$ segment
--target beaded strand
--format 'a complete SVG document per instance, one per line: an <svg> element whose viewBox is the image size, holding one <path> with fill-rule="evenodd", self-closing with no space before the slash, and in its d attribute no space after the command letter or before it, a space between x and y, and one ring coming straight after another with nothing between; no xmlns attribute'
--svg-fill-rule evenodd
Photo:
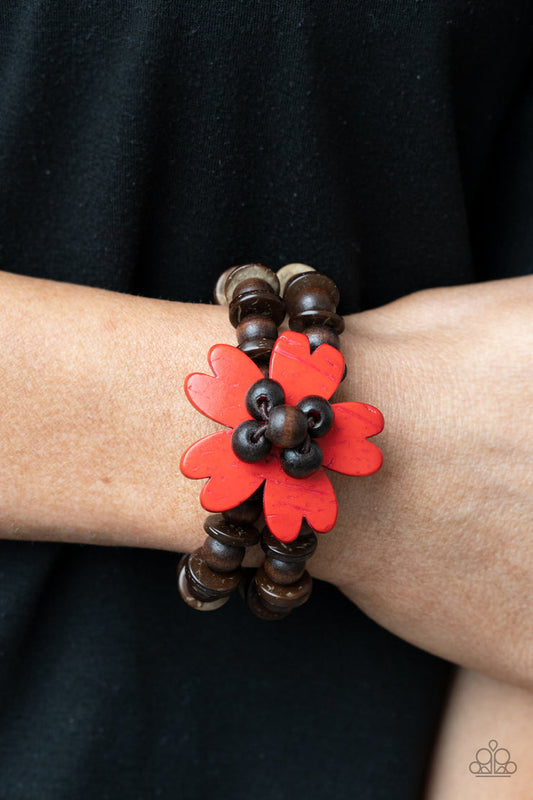
<svg viewBox="0 0 533 800"><path fill-rule="evenodd" d="M312 588L312 578L305 568L317 545L316 534L304 520L298 538L291 542L280 542L265 526L261 534L255 525L262 515L262 486L252 497L233 509L209 516L203 524L207 537L202 547L191 554L182 556L178 566L178 583L180 594L187 604L198 610L214 610L224 605L238 586L254 615L266 620L281 619L309 599ZM339 336L344 328L344 319L336 313L340 293L333 281L304 264L288 264L275 273L264 265L253 263L231 268L221 275L215 288L216 303L228 305L230 321L236 330L238 347L252 359L267 377L270 356L278 335L278 328L288 312L290 329L308 336L312 352L324 342L340 350ZM294 462L283 468L296 477L306 475L305 459L312 464L312 448L319 449L314 439L327 431L328 410L321 407L298 409L280 404L278 399L273 401L275 413L260 408L247 410L259 421L241 424L240 440L233 443L235 451L246 460L254 461L253 448L261 447L267 431L267 447L272 440L284 448ZM263 564L250 579L250 571L242 569L246 548L260 543L265 555ZM306 429L301 428L303 418Z"/></svg>

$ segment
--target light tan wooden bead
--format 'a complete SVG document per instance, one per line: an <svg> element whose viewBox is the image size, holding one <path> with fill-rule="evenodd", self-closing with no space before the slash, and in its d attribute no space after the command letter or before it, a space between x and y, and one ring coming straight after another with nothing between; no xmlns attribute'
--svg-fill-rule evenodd
<svg viewBox="0 0 533 800"><path fill-rule="evenodd" d="M275 294L279 294L279 281L275 273L267 267L258 263L251 263L237 266L231 270L227 278L225 286L225 295L229 304L234 299L235 290L239 284L246 280L253 279L259 279L265 281L270 287Z"/></svg>
<svg viewBox="0 0 533 800"><path fill-rule="evenodd" d="M229 302L226 296L225 289L226 282L229 276L235 268L234 266L227 269L221 274L217 280L214 291L214 299L216 304L224 306L225 305L229 305Z"/></svg>
<svg viewBox="0 0 533 800"><path fill-rule="evenodd" d="M287 282L295 276L303 273L315 271L314 268L306 264L294 262L285 265L278 270L276 274L278 278L280 286L280 295L283 296Z"/></svg>

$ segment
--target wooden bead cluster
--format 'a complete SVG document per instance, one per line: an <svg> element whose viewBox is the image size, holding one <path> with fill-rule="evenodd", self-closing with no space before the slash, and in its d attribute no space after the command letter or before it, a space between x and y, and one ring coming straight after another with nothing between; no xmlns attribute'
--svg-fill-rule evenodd
<svg viewBox="0 0 533 800"><path fill-rule="evenodd" d="M260 496L250 499L236 508L220 514L209 515L203 525L207 536L203 546L188 556L184 555L178 564L178 583L181 596L192 607L198 610L214 610L225 604L233 592L241 583L243 576L241 565L247 548L259 544L260 532L254 525L262 511Z"/></svg>
<svg viewBox="0 0 533 800"><path fill-rule="evenodd" d="M317 543L316 535L305 522L297 539L290 543L284 543L275 538L267 528L263 529L261 545L265 553L265 560L248 586L247 595L248 605L254 614L264 619L274 620L283 618L293 609L302 605L309 599L312 588L312 578L305 568L307 559L314 553Z"/></svg>
<svg viewBox="0 0 533 800"><path fill-rule="evenodd" d="M234 509L207 517L204 526L207 537L203 546L190 555L183 555L178 567L178 583L181 596L192 607L199 610L213 610L224 605L238 586L254 615L266 620L281 619L308 600L313 582L305 568L307 559L314 553L317 542L315 532L304 522L297 539L289 543L278 541L266 527L261 534L255 524L262 514L262 488L249 499ZM236 329L238 346L268 375L268 362L278 334L278 328L288 312L290 329L307 334L313 351L325 342L340 350L339 334L344 330L344 321L336 312L339 299L338 289L332 280L304 264L288 264L276 273L263 265L252 263L231 268L221 275L215 289L215 301L229 306L230 321ZM281 397L277 397L275 386L271 407L261 406L269 396L262 386L254 385L247 396L247 407L253 419L235 428L232 443L236 453L245 460L253 461L253 451L259 433L267 443L267 453L273 441L293 458L295 441L304 442L306 454L313 447L320 449L314 440L329 430L328 403L321 398L304 398L298 408L284 405ZM247 548L260 543L265 554L264 561L251 580L247 580L247 572L241 566ZM298 457L295 465L282 466L293 477L304 477ZM241 427L240 438L236 445L233 439Z"/></svg>
<svg viewBox="0 0 533 800"><path fill-rule="evenodd" d="M314 440L326 434L332 428L334 413L329 402L320 396L310 395L303 398L296 406L286 405L282 385L269 378L263 378L252 385L246 394L246 407L253 419L244 421L235 428L232 435L232 447L236 455L245 462L254 463L263 459L270 451L273 444L283 449L280 458L281 466L288 475L297 478L302 478L311 474L322 465L322 452L319 445Z"/></svg>
<svg viewBox="0 0 533 800"><path fill-rule="evenodd" d="M278 334L278 327L285 318L285 304L279 293L280 289L279 279L273 271L260 264L245 264L232 269L226 279L222 295L217 283L216 298L222 304L228 304L230 322L236 329L238 347L268 373L268 362Z"/></svg>

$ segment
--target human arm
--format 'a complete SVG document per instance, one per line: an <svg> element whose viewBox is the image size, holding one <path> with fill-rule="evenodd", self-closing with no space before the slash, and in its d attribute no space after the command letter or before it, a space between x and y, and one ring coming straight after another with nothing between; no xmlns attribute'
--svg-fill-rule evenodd
<svg viewBox="0 0 533 800"><path fill-rule="evenodd" d="M531 687L533 626L531 610L533 502L533 434L531 418L533 383L532 277L418 293L383 308L348 317L343 342L349 374L340 391L347 398L373 403L383 410L387 426L378 439L386 457L380 474L360 479L333 475L340 511L336 530L319 537L319 547L309 566L312 574L336 584L373 619L409 641L446 658L512 683ZM224 308L171 303L5 274L0 275L2 363L0 437L2 471L0 525L3 537L130 545L190 552L204 541L198 484L181 476L178 462L185 447L217 427L190 406L181 388L187 373L205 370L207 349L215 342L235 342Z"/></svg>
<svg viewBox="0 0 533 800"><path fill-rule="evenodd" d="M379 474L363 479L335 478L340 511L337 529L321 539L312 566L315 575L335 583L373 619L406 640L450 660L504 681L533 689L533 317L533 276L521 278L417 293L382 308L350 317L344 339L349 372L345 394L377 405L385 413L385 430L377 440L384 451L384 465Z"/></svg>
<svg viewBox="0 0 533 800"><path fill-rule="evenodd" d="M500 800L521 800L530 796L533 779L533 762L531 755L533 744L533 692L493 679L473 670L459 669L454 678L433 755L424 800L477 800L481 797L496 797ZM492 779L476 780L476 771L470 771L470 764L475 762L477 751L481 748L485 749L484 759L490 741L498 743L497 748L505 748L499 755L499 762L504 764L508 753L509 763L506 767L508 773L495 773L510 780L496 780L494 788Z"/></svg>
<svg viewBox="0 0 533 800"><path fill-rule="evenodd" d="M182 550L193 549L202 538L197 486L179 474L180 455L187 443L213 429L211 421L192 414L182 389L185 375L204 364L207 350L214 341L233 341L223 308L167 302L0 272L1 325L0 330L0 537L135 546Z"/></svg>

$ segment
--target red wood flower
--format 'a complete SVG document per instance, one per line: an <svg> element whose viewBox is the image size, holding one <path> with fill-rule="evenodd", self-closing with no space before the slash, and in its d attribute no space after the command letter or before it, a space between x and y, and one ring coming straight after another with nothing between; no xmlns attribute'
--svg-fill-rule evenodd
<svg viewBox="0 0 533 800"><path fill-rule="evenodd" d="M383 416L377 408L360 402L332 403L334 415L332 427L319 441L323 456L321 467L305 477L291 477L282 467L280 460L282 449L274 444L265 457L255 463L244 461L235 454L232 445L232 430L216 433L199 440L186 450L181 460L181 471L189 478L210 478L201 490L201 502L206 511L219 512L235 507L247 499L264 483L264 514L269 530L281 541L290 542L298 536L304 516L314 531L326 532L335 525L337 514L337 502L330 480L322 467L348 475L359 476L373 474L382 465L382 454L379 448L366 438L379 433L383 427ZM210 349L207 359L215 376L195 373L187 378L185 388L188 398L196 408L210 418L232 429L252 418L246 407L245 398L249 388L264 377L257 365L238 348L224 344L217 344ZM325 343L311 353L308 339L303 333L287 332L279 336L271 354L269 377L280 384L285 394L285 404L294 406L307 396L318 396L328 401L340 383L344 369L344 359L341 353Z"/></svg>

